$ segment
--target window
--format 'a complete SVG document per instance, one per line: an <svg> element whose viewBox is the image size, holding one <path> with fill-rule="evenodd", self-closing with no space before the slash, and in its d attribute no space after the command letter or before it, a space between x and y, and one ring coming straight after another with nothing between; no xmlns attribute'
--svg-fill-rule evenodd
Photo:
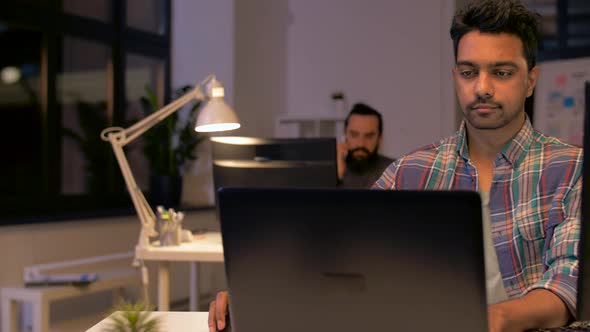
<svg viewBox="0 0 590 332"><path fill-rule="evenodd" d="M4 155L0 168L0 198L4 207L0 214L0 225L120 214L133 214L134 211L109 143L100 140L100 131L110 125L125 127L143 117L138 101L143 94L146 85L159 92L161 100L168 100L170 60L170 0L135 1L131 0L11 0L0 6L0 41L3 47L0 53L0 107L5 125L0 137L0 146ZM130 162L142 188L149 192L147 163L142 159L141 149L130 146ZM133 143L141 146L141 139Z"/></svg>
<svg viewBox="0 0 590 332"><path fill-rule="evenodd" d="M590 1L586 0L525 0L523 3L541 15L542 39L540 46L539 58L541 61L571 58L584 57L590 56Z"/></svg>

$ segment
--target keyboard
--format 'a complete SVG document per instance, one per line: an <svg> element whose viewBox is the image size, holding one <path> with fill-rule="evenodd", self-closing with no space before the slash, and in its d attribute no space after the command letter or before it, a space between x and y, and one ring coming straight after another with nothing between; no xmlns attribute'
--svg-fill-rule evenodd
<svg viewBox="0 0 590 332"><path fill-rule="evenodd" d="M568 326L555 328L539 329L529 330L529 332L557 332L578 331L588 331L590 332L590 321L585 321L583 322L575 322L571 324Z"/></svg>

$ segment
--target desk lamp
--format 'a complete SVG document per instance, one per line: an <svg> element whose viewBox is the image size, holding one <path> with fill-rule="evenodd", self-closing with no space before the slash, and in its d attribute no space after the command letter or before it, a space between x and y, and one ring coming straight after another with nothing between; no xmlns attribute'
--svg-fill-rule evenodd
<svg viewBox="0 0 590 332"><path fill-rule="evenodd" d="M240 127L236 114L224 101L224 90L222 86L216 79L214 75L209 75L191 91L128 128L112 127L104 129L101 133L102 140L110 142L127 187L128 192L131 197L134 207L142 225L137 247L142 248L151 246L149 238L157 235L155 228L156 217L152 208L146 200L141 190L137 185L124 152L123 147L136 139L146 131L165 119L193 99L207 102L197 115L195 130L199 132L210 132L232 130ZM201 90L206 89L207 97ZM137 258L133 264L138 265Z"/></svg>

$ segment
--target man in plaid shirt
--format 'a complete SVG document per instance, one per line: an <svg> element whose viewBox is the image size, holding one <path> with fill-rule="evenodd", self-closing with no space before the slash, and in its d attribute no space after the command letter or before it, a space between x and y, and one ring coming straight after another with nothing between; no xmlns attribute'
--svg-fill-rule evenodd
<svg viewBox="0 0 590 332"><path fill-rule="evenodd" d="M456 62L452 72L458 99L464 114L464 120L457 134L404 156L389 166L373 187L379 189L477 190L490 201L484 206L484 219L489 220L487 239L493 249L485 252L494 258L491 264L486 264L486 283L497 301L488 305L489 331L524 331L531 328L563 326L575 315L578 271L578 251L580 235L582 150L534 131L524 109L525 99L532 95L539 73L536 63L536 53L539 34L539 19L516 0L483 0L468 4L455 15L451 28ZM228 297L227 292L220 292L210 306L208 325L211 331L224 328ZM490 286L490 280L497 280L496 284Z"/></svg>
<svg viewBox="0 0 590 332"><path fill-rule="evenodd" d="M578 271L578 251L580 235L582 150L534 130L524 111L525 98L532 96L539 70L535 63L538 33L538 18L514 0L489 0L471 4L455 16L451 29L456 61L453 74L458 99L464 114L464 121L456 134L400 158L388 168L373 187L380 189L478 190L489 199L489 233L491 237L491 255L495 254L494 265L498 273L500 302L488 305L490 331L521 331L532 328L562 326L575 315Z"/></svg>

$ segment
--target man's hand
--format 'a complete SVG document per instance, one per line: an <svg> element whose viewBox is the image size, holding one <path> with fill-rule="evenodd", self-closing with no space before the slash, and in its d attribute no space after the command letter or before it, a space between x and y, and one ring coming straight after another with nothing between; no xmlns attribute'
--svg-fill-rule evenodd
<svg viewBox="0 0 590 332"><path fill-rule="evenodd" d="M229 296L227 291L222 291L217 293L215 300L210 303L209 310L208 320L209 332L214 332L218 330L223 330L226 326L226 318L228 311L228 300Z"/></svg>
<svg viewBox="0 0 590 332"><path fill-rule="evenodd" d="M341 181L342 180L346 169L346 158L348 154L349 148L347 144L343 142L341 142L337 144L337 165L338 177Z"/></svg>
<svg viewBox="0 0 590 332"><path fill-rule="evenodd" d="M502 303L492 305L488 306L488 332L504 332L515 331L522 332L517 329L510 329L511 323L510 313L505 310L507 306L503 306Z"/></svg>

